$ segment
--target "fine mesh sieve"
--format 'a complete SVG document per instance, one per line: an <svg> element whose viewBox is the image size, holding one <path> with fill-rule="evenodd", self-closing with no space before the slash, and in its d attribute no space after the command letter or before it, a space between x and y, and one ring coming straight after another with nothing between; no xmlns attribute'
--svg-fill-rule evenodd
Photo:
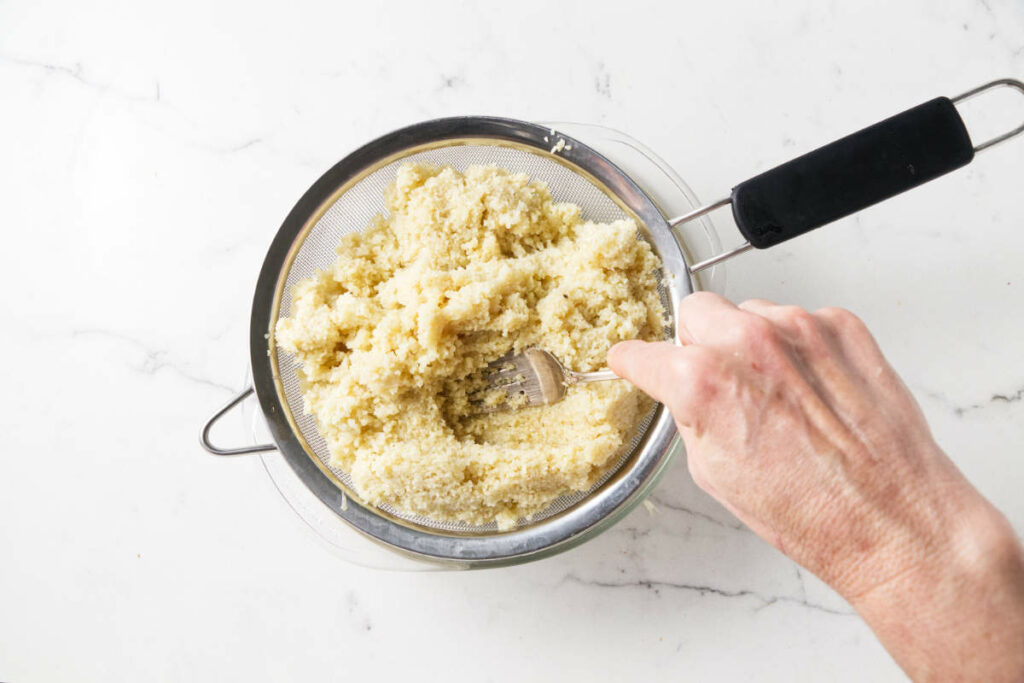
<svg viewBox="0 0 1024 683"><path fill-rule="evenodd" d="M490 164L546 182L554 200L580 205L584 220L608 222L628 217L628 213L596 185L554 158L550 152L535 152L517 148L476 144L456 144L414 153L394 160L363 177L337 197L304 236L284 277L285 285L278 313L280 317L290 316L291 291L294 284L315 275L316 271L329 269L336 257L336 248L342 236L365 229L373 216L385 213L384 198L385 188L393 182L399 165L409 162L451 167L462 172L469 166ZM303 411L303 399L296 361L288 352L278 348L275 352L286 403L301 435L319 462L350 492L354 490L349 473L332 464L327 444L317 429L316 418ZM591 489L561 496L545 509L530 518L518 520L516 527L537 523L574 505L603 484L629 457L641 440L654 415L653 410L640 422L630 445L607 472ZM462 522L438 520L405 512L383 503L381 510L416 525L453 532L497 532L497 524L473 525ZM665 311L671 309L666 287L658 286ZM657 281L662 282L662 273L657 273Z"/></svg>
<svg viewBox="0 0 1024 683"><path fill-rule="evenodd" d="M541 126L507 119L466 117L420 123L384 136L349 155L316 182L287 217L270 248L257 285L252 311L250 349L254 387L275 444L296 473L321 501L358 530L398 550L441 561L472 565L508 563L571 546L603 528L638 502L666 464L678 441L670 414L658 405L638 426L633 439L619 459L590 490L564 495L530 519L520 519L512 530L499 532L496 524L474 525L410 515L387 504L376 507L360 502L347 472L331 465L328 447L318 430L315 417L305 413L297 363L291 355L275 347L273 334L278 318L289 315L291 286L332 265L341 236L365 229L373 217L385 212L384 194L403 162L418 162L464 170L469 166L491 164L545 182L555 200L580 205L584 219L605 222L631 217L662 262L659 293L667 314L666 337L674 326L676 303L693 289L680 245L655 203L619 169L583 143Z"/></svg>

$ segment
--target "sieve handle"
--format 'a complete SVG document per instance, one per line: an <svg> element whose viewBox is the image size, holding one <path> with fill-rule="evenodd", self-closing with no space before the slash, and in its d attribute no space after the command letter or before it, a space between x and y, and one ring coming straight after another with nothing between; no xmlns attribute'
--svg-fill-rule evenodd
<svg viewBox="0 0 1024 683"><path fill-rule="evenodd" d="M950 98L939 97L799 157L741 183L733 188L731 195L733 216L738 228L754 248L767 248L815 229L913 188L965 165L974 158L974 150L965 125Z"/></svg>
<svg viewBox="0 0 1024 683"><path fill-rule="evenodd" d="M1024 83L1013 79L1000 79L980 86L953 98L938 97L799 157L734 186L730 196L700 207L668 222L673 227L731 204L734 220L746 240L742 245L689 266L692 273L700 271L753 248L766 248L798 236L913 188L970 163L976 153L1023 133L1024 125L974 145L956 105L995 88L1008 87L1024 95Z"/></svg>
<svg viewBox="0 0 1024 683"><path fill-rule="evenodd" d="M234 448L221 448L214 445L211 441L209 436L213 426L228 412L254 392L253 386L249 386L220 409L204 424L200 434L200 442L204 449L213 455L224 456L248 454L276 450L276 446L272 444L265 444Z"/></svg>

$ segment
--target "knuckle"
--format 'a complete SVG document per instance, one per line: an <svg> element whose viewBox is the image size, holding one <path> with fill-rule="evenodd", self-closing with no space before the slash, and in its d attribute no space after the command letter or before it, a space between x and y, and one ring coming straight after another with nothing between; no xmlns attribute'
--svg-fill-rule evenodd
<svg viewBox="0 0 1024 683"><path fill-rule="evenodd" d="M837 307L829 307L821 309L815 313L816 317L827 322L837 331L844 334L864 334L868 332L867 326L858 316L846 309Z"/></svg>
<svg viewBox="0 0 1024 683"><path fill-rule="evenodd" d="M836 320L849 313L846 309L831 306L821 308L815 311L814 315L821 319L830 320Z"/></svg>
<svg viewBox="0 0 1024 683"><path fill-rule="evenodd" d="M771 300L760 298L752 298L742 302L736 307L742 310L754 313L767 309L774 309L780 306Z"/></svg>
<svg viewBox="0 0 1024 683"><path fill-rule="evenodd" d="M790 306L781 312L782 320L794 343L800 346L821 347L824 343L824 338L821 327L821 322L813 315L801 307Z"/></svg>
<svg viewBox="0 0 1024 683"><path fill-rule="evenodd" d="M712 397L719 383L720 363L715 353L708 349L701 347L688 347L684 353L677 354L673 361L672 371L682 380L679 384L679 400L687 404L705 401Z"/></svg>
<svg viewBox="0 0 1024 683"><path fill-rule="evenodd" d="M680 380L685 381L693 374L693 364L688 354L684 353L675 353L669 362L669 366L666 370L668 374Z"/></svg>
<svg viewBox="0 0 1024 683"><path fill-rule="evenodd" d="M707 291L697 291L688 295L682 299L679 306L681 312L690 313L701 310L717 307L724 299L717 294Z"/></svg>
<svg viewBox="0 0 1024 683"><path fill-rule="evenodd" d="M809 312L798 306L785 306L781 308L779 315L784 322L798 330L802 330L812 328L815 324L815 320Z"/></svg>
<svg viewBox="0 0 1024 683"><path fill-rule="evenodd" d="M745 318L738 331L740 338L749 345L755 348L773 346L779 341L777 332L773 324L766 319L755 315L750 315Z"/></svg>

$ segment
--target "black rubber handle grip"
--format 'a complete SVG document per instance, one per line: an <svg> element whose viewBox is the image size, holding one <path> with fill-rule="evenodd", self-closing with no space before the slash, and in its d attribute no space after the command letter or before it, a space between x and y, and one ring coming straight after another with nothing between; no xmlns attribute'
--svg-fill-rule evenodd
<svg viewBox="0 0 1024 683"><path fill-rule="evenodd" d="M974 155L971 140L962 120L950 98L940 97L903 112L788 162L737 185L732 191L732 207L734 218L741 232L754 247L766 248L805 233L910 189L969 163Z"/></svg>

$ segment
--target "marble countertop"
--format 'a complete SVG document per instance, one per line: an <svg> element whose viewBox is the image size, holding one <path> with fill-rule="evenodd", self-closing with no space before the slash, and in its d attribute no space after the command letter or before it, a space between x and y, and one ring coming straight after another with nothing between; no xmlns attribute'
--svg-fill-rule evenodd
<svg viewBox="0 0 1024 683"><path fill-rule="evenodd" d="M350 565L327 551L282 502L258 459L217 459L198 449L196 429L244 381L249 299L266 247L294 201L324 170L356 146L397 126L446 114L489 113L526 119L592 122L623 130L659 152L705 200L778 162L939 94L953 95L993 78L1024 75L1024 6L1011 0L826 3L523 3L491 9L468 3L289 3L286 9L248 2L115 3L10 1L0 4L0 215L7 243L0 252L4 436L0 468L0 680L381 680L568 681L581 680L900 680L903 675L846 603L746 529L692 484L680 460L653 495L654 512L641 508L605 535L558 557L514 568L466 573L388 573ZM988 151L966 169L816 233L730 263L726 293L736 300L761 297L808 306L843 305L863 316L918 398L939 440L971 480L1024 531L1024 362L1024 205L1020 200L1024 140ZM978 127L1009 128L1024 115L1024 103L995 96L973 114ZM739 238L724 216L716 221L727 245Z"/></svg>

